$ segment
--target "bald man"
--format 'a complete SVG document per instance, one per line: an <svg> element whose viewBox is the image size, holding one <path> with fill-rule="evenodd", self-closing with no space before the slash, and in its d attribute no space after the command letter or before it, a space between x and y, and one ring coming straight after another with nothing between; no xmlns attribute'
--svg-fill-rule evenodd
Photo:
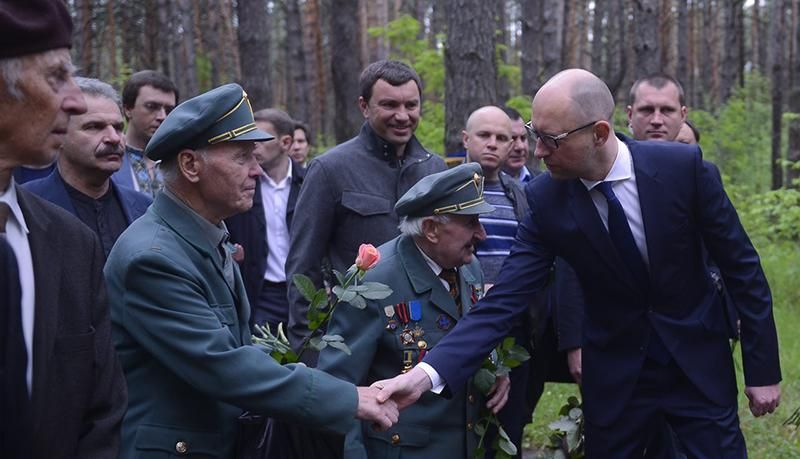
<svg viewBox="0 0 800 459"><path fill-rule="evenodd" d="M779 404L781 375L770 291L757 255L720 183L702 160L699 147L671 142L638 142L612 132L613 98L605 83L588 71L573 69L558 73L541 88L533 100L531 129L537 141L535 155L543 160L550 172L525 188L531 210L519 228L516 241L494 287L458 325L412 370L391 380L375 383L382 388L379 400L393 396L403 407L429 388L458 390L481 363L481 357L507 334L515 317L524 312L523 299L542 289L555 256L562 256L575 270L586 295L583 340L583 386L587 458L642 457L647 444L665 422L671 426L690 458L746 457L746 447L738 422L736 378L721 303L704 265L701 242L718 263L741 317L743 371L751 412L757 417L774 411Z"/></svg>

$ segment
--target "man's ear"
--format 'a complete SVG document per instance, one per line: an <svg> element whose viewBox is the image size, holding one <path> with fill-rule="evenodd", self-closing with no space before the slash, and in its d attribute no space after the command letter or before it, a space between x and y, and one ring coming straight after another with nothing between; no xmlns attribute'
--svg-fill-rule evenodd
<svg viewBox="0 0 800 459"><path fill-rule="evenodd" d="M597 147L601 146L606 143L609 139L610 135L612 135L613 131L609 123L605 121L599 121L594 125L593 132L594 138L594 142Z"/></svg>
<svg viewBox="0 0 800 459"><path fill-rule="evenodd" d="M284 135L279 138L280 145L281 144L282 151L288 152L291 147L293 143L293 136L291 135Z"/></svg>
<svg viewBox="0 0 800 459"><path fill-rule="evenodd" d="M364 97L363 96L359 96L358 103L359 103L359 107L361 111L364 118L368 118L368 101L364 99Z"/></svg>
<svg viewBox="0 0 800 459"><path fill-rule="evenodd" d="M681 121L684 122L686 121L688 113L688 108L685 106L681 106L681 110L680 108L681 114Z"/></svg>
<svg viewBox="0 0 800 459"><path fill-rule="evenodd" d="M422 222L422 229L423 237L431 243L435 244L439 242L439 232L438 230L439 226L435 220L429 218L425 218Z"/></svg>
<svg viewBox="0 0 800 459"><path fill-rule="evenodd" d="M204 167L204 162L201 156L197 151L190 149L182 149L177 156L177 162L180 173L191 183L197 183Z"/></svg>

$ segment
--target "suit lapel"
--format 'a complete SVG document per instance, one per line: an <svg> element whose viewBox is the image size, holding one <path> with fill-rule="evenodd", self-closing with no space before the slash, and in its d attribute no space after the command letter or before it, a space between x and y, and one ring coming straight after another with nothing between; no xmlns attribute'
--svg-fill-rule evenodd
<svg viewBox="0 0 800 459"><path fill-rule="evenodd" d="M290 187L290 191L287 203L286 221L288 230L291 230L291 223L297 199L302 183L304 177L305 171L298 163L292 161L292 173L293 175Z"/></svg>
<svg viewBox="0 0 800 459"><path fill-rule="evenodd" d="M455 302L443 285L439 277L434 274L421 254L414 243L411 237L403 236L398 244L398 251L404 270L407 274L415 294L420 295L430 291L429 301L437 308L441 310L457 320L459 317Z"/></svg>
<svg viewBox="0 0 800 459"><path fill-rule="evenodd" d="M649 276L653 279L653 267L660 265L661 246L653 241L664 241L664 231L666 227L663 220L664 210L669 208L665 192L665 188L657 176L658 171L647 162L645 156L635 154L633 148L629 145L631 152L637 183L637 188L645 234L649 264Z"/></svg>
<svg viewBox="0 0 800 459"><path fill-rule="evenodd" d="M47 392L43 384L48 380L47 374L49 367L47 356L52 355L60 312L57 307L62 267L62 261L58 231L49 231L53 224L48 215L42 212L36 203L29 203L30 195L18 185L17 192L19 204L30 232L28 236L34 273L35 299L33 348L33 399L34 419L43 419L42 413L49 407L43 406L44 398L35 395Z"/></svg>
<svg viewBox="0 0 800 459"><path fill-rule="evenodd" d="M126 218L128 224L132 223L134 219L133 217L132 210L136 204L134 200L127 194L122 192L122 190L111 181L109 181L109 186L111 186L115 196L120 204Z"/></svg>

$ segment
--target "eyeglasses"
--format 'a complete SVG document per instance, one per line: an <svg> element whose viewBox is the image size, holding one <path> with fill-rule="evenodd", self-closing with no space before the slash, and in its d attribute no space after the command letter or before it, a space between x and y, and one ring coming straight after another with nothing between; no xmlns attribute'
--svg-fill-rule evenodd
<svg viewBox="0 0 800 459"><path fill-rule="evenodd" d="M564 133L555 136L538 132L532 124L532 120L524 125L533 142L540 138L543 143L548 149L555 150L559 147L559 141L562 141L571 134L596 124L599 121L594 121Z"/></svg>

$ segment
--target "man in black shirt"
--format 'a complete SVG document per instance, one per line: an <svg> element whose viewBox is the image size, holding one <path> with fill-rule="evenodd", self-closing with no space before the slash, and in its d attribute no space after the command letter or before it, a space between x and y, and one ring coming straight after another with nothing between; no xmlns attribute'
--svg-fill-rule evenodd
<svg viewBox="0 0 800 459"><path fill-rule="evenodd" d="M110 176L120 168L124 150L123 133L123 121L118 93L109 85L99 80L79 77L75 79L85 98L88 110L84 114L71 117L68 125L66 137L57 162L57 168L49 177L27 183L26 188L70 212L93 230L98 236L106 256L116 240L132 221L141 216L152 201L147 195L115 184L110 180Z"/></svg>

